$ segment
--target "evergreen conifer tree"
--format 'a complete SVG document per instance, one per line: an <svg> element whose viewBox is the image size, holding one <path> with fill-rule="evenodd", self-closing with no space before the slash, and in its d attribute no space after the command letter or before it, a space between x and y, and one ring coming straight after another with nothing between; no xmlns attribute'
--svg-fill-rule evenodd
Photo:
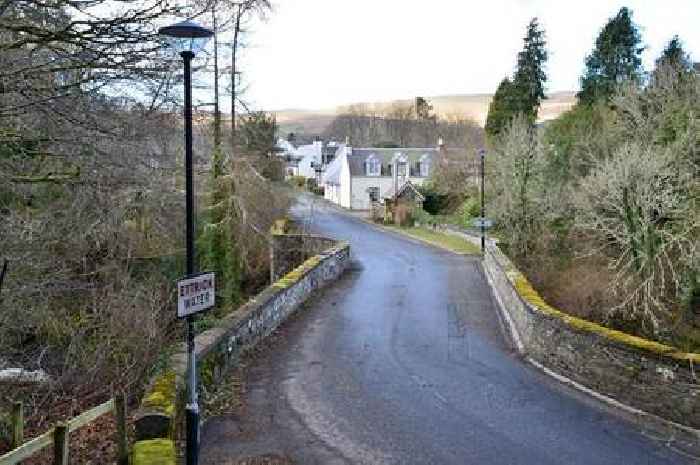
<svg viewBox="0 0 700 465"><path fill-rule="evenodd" d="M593 52L585 59L586 70L584 75L581 79L581 90L577 95L580 102L589 104L599 99L607 99L612 96L618 83L628 80L639 80L641 76L641 54L644 49L641 45L641 37L638 29L632 20L632 12L626 7L622 7L614 17L610 18L597 38Z"/></svg>
<svg viewBox="0 0 700 465"><path fill-rule="evenodd" d="M233 233L236 218L233 200L232 181L225 174L223 155L219 149L215 149L212 158L208 214L201 240L203 253L202 261L203 269L209 271L214 271L216 275L217 308L229 310L239 302L240 298L241 271L240 263Z"/></svg>
<svg viewBox="0 0 700 465"><path fill-rule="evenodd" d="M692 63L689 56L685 51L678 35L675 35L669 42L662 53L662 54L656 61L656 66L657 68L664 65L672 66L680 70L689 71L692 67Z"/></svg>
<svg viewBox="0 0 700 465"><path fill-rule="evenodd" d="M530 120L534 122L542 100L546 99L545 90L545 84L547 77L545 70L545 65L548 58L548 53L546 49L545 31L541 29L537 18L533 18L528 25L523 49L518 55L517 68L513 81L517 112L523 114Z"/></svg>
<svg viewBox="0 0 700 465"><path fill-rule="evenodd" d="M507 126L513 117L517 114L517 110L515 104L514 86L509 78L505 77L499 85L489 106L488 114L485 129L486 133L490 136L497 136Z"/></svg>

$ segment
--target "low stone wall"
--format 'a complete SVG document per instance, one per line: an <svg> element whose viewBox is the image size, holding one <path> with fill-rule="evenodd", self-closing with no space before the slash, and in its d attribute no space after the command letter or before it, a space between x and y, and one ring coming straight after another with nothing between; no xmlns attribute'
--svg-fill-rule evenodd
<svg viewBox="0 0 700 465"><path fill-rule="evenodd" d="M696 371L700 362L700 354L684 353L672 347L637 337L568 315L548 305L494 243L488 242L483 262L484 269L508 321L520 350L523 354L560 375L628 406L692 428L700 428L700 385Z"/></svg>
<svg viewBox="0 0 700 465"><path fill-rule="evenodd" d="M228 369L236 364L242 353L270 334L315 291L338 279L348 266L350 258L350 247L348 243L317 237L316 245L324 243L330 246L305 261L268 287L235 312L224 319L217 326L198 335L195 340L195 347L200 383L204 385L212 385L225 375ZM187 356L184 345L169 359L169 367L153 381L144 398L135 420L135 437L140 455L134 455L134 465L142 465L154 463L171 463L143 459L136 461L138 457L155 457L162 461L162 454L150 451L151 445L170 450L159 439L172 440L177 434L178 427L182 422L185 390L184 383L187 367Z"/></svg>
<svg viewBox="0 0 700 465"><path fill-rule="evenodd" d="M270 273L271 277L270 282L275 282L307 259L333 246L335 242L331 239L319 236L300 234L273 234L270 246L270 255L271 261Z"/></svg>

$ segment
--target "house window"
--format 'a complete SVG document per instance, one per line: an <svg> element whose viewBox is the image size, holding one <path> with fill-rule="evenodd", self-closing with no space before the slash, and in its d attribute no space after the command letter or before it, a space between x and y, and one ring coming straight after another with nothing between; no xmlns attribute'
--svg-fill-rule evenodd
<svg viewBox="0 0 700 465"><path fill-rule="evenodd" d="M429 175L429 167L430 165L428 161L420 161L419 164L420 172L420 176L424 177L428 177Z"/></svg>
<svg viewBox="0 0 700 465"><path fill-rule="evenodd" d="M368 190L369 198L371 202L378 202L379 200L379 188L377 187L369 187Z"/></svg>
<svg viewBox="0 0 700 465"><path fill-rule="evenodd" d="M367 176L381 176L381 163L374 155L370 155L370 156L365 162L365 171Z"/></svg>
<svg viewBox="0 0 700 465"><path fill-rule="evenodd" d="M421 157L421 158L418 164L419 168L419 175L423 177L428 177L430 172L430 160L429 156L426 154Z"/></svg>
<svg viewBox="0 0 700 465"><path fill-rule="evenodd" d="M405 162L399 162L397 168L397 175L400 177L405 177L407 174L407 163Z"/></svg>

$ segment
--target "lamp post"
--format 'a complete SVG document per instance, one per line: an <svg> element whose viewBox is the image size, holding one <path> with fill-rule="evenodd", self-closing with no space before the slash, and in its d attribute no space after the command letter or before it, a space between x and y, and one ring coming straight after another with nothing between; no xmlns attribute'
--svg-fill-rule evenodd
<svg viewBox="0 0 700 465"><path fill-rule="evenodd" d="M481 175L481 248L482 254L485 254L485 231L486 227L485 220L486 222L485 207L485 157L486 153L485 149L481 149L479 152L481 167L480 173Z"/></svg>
<svg viewBox="0 0 700 465"><path fill-rule="evenodd" d="M188 20L158 29L159 34L168 37L171 41L174 48L179 52L184 64L184 115L185 139L186 205L186 268L187 278L191 278L196 274L195 259L194 232L194 210L192 130L192 100L191 63L196 53L202 49L214 32ZM196 366L194 340L193 315L187 315L188 378L188 402L186 406L186 465L197 465L199 448L199 411L197 401Z"/></svg>

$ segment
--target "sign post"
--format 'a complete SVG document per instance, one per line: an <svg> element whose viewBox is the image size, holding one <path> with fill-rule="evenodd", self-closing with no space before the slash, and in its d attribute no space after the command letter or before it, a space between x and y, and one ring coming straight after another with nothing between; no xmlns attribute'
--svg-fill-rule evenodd
<svg viewBox="0 0 700 465"><path fill-rule="evenodd" d="M196 371L196 364L193 319L195 314L215 306L215 274L210 272L192 275L178 281L177 286L178 303L177 312L178 317L187 319L188 374L188 381L189 401L186 407L186 417L188 465L194 465L198 464L199 444L199 416Z"/></svg>
<svg viewBox="0 0 700 465"><path fill-rule="evenodd" d="M489 219L485 218L478 217L473 219L473 223L474 227L483 229L490 228L493 226L493 221Z"/></svg>

